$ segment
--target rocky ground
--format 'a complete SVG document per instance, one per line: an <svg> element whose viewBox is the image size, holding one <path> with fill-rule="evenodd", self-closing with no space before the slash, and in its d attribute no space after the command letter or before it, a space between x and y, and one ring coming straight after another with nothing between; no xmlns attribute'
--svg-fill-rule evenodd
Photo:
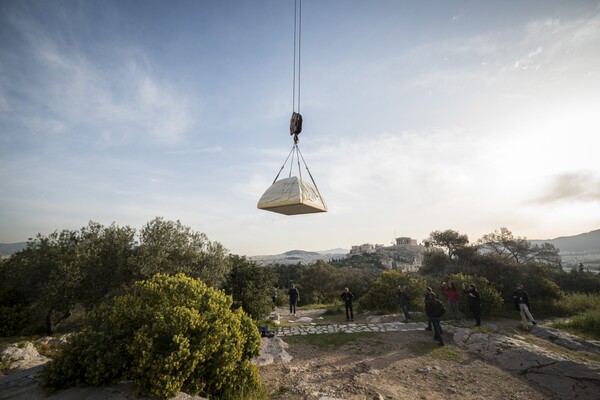
<svg viewBox="0 0 600 400"><path fill-rule="evenodd" d="M448 327L445 337L446 346L440 347L432 338L431 332L421 330L359 334L341 346L331 346L312 340L306 336L284 337L291 362L283 364L272 364L261 367L261 376L271 399L363 400L368 399L541 399L600 399L600 357L585 351L556 350L559 346L518 329L520 323L515 320L496 320L487 324L480 336L469 329ZM586 363L590 361L591 369L578 370L576 375L586 375L589 381L565 380L560 376L539 374L537 369L543 364L567 372L569 365L563 365L569 353L576 359L585 353ZM373 317L358 316L356 322L376 322L397 320L399 316ZM561 353L549 361L536 355L552 349ZM542 376L555 382L538 384ZM293 318L285 317L287 324L293 324ZM513 338L508 344L503 342L507 336ZM326 318L318 320L318 324L327 323ZM531 362L536 364L536 370L532 372ZM574 391L573 385L583 386Z"/></svg>
<svg viewBox="0 0 600 400"><path fill-rule="evenodd" d="M407 324L413 328L402 331L343 333L328 335L302 335L277 337L263 340L264 348L277 354L259 368L269 399L361 400L370 399L528 399L600 399L600 344L583 342L575 338L543 328L535 328L529 332L520 330L518 320L485 321L483 331L469 330L467 325L457 327L446 325L445 346L441 347L432 339L432 333L424 330L424 324ZM14 374L0 378L0 400L38 400L47 399L36 383L35 375L47 360L37 357L32 345L17 346L29 361L16 369ZM111 388L77 388L52 395L51 400L77 399L100 400L136 399L129 384ZM285 316L282 325L295 326L317 324L340 324L339 316L327 316L320 310L304 310L297 317ZM377 327L383 327L400 319L398 315L378 316L361 314L356 316L355 322L358 326L368 323ZM182 393L177 399L192 399ZM286 310L278 310L283 316Z"/></svg>

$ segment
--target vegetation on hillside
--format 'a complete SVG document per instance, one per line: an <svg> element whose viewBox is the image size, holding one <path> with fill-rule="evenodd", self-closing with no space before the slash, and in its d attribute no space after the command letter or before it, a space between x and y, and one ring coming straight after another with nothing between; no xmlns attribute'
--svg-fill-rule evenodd
<svg viewBox="0 0 600 400"><path fill-rule="evenodd" d="M287 305L287 289L294 283L300 291L300 305L341 303L340 294L345 286L351 289L359 309L397 312L400 308L395 294L399 285L406 287L414 310L423 310L423 291L428 285L437 292L442 281L455 283L459 288L474 282L482 295L482 315L491 316L513 311L511 295L517 283L523 283L532 301L533 314L537 317L573 317L563 327L592 336L600 324L600 275L577 269L563 272L558 249L548 244L533 244L502 227L471 244L467 236L452 230L434 231L426 241L423 265L417 273L386 269L373 253L327 263L319 261L311 265L278 265L262 267L244 257L231 254L220 244L180 223L156 218L145 225L139 232L129 227L105 226L92 222L78 231L58 231L45 236L40 234L28 242L27 248L0 262L0 337L37 333L52 334L80 308L86 315L82 331L53 365L46 382L50 388L77 383L102 384L120 377L137 378L141 393L163 396L181 387L198 393L224 393L234 386L238 389L226 395L233 398L245 390L256 390L253 370L246 366L246 360L255 354L256 324L268 314L274 305ZM220 352L227 360L211 361L212 365L222 365L212 378L205 374L202 382L192 381L186 371L210 367L204 346L210 346L210 354ZM194 313L210 298L209 314L199 316ZM232 377L228 368L235 364L241 376ZM203 330L205 318L211 318L212 330ZM190 299L184 299L173 287L181 287ZM118 352L110 348L111 341L121 343ZM89 364L100 354L102 360L95 367ZM199 293L205 293L207 297L193 299ZM150 290L150 286L161 288L159 292ZM464 313L468 307L464 302L461 306Z"/></svg>
<svg viewBox="0 0 600 400"><path fill-rule="evenodd" d="M260 337L250 318L239 309L231 311L231 298L205 285L201 280L188 277L181 273L174 276L158 274L149 280L136 282L126 293L102 304L89 314L81 332L72 337L45 371L44 386L52 390L83 384L92 385L109 385L124 379L133 380L140 395L164 398L174 396L180 391L219 398L245 398L259 391L260 383L257 368L250 361L260 353Z"/></svg>

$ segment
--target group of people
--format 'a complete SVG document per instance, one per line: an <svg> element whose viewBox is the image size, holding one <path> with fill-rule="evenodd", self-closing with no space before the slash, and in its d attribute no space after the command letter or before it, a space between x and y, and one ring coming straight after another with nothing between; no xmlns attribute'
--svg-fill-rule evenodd
<svg viewBox="0 0 600 400"><path fill-rule="evenodd" d="M354 296L350 291L348 287L346 287L339 297L344 301L347 321L354 321L353 310L353 302ZM290 315L296 316L296 311L297 305L300 299L299 291L293 283L288 292L289 301L290 307ZM274 303L276 298L273 298Z"/></svg>
<svg viewBox="0 0 600 400"><path fill-rule="evenodd" d="M427 318L427 325L425 329L434 332L434 338L442 346L444 345L441 318L445 313L446 309L431 287L427 287L424 294L425 311ZM523 324L529 322L536 325L537 323L531 313L529 297L522 284L518 284L512 296L516 310L520 311ZM461 291L467 297L469 308L475 320L475 327L481 326L481 296L474 283L467 287L463 282ZM456 285L452 283L441 282L441 291L445 293L455 321L461 323L461 316L459 304L461 295ZM405 287L399 286L397 292L398 300L402 307L405 322L413 321L409 310L410 298ZM339 296L344 302L347 321L354 321L353 302L354 297L347 286ZM291 285L288 294L290 305L290 315L296 315L296 308L301 295L295 285Z"/></svg>
<svg viewBox="0 0 600 400"><path fill-rule="evenodd" d="M427 326L425 329L434 332L434 339L438 341L441 346L444 346L442 333L441 318L446 312L445 307L431 287L427 287L424 296L425 310L427 318ZM512 296L516 310L520 311L521 319L524 324L530 322L534 325L537 324L530 310L531 307L528 294L525 292L522 284L518 284ZM481 326L481 297L479 292L474 284L470 284L468 288L464 283L462 284L463 293L467 298L469 308L475 320L475 327ZM461 323L461 317L459 303L461 294L455 284L443 282L440 289L446 294L449 306L452 311L454 320ZM399 285L397 294L399 303L401 304L405 318L403 322L408 322L413 319L409 311L410 298L406 291L406 289Z"/></svg>

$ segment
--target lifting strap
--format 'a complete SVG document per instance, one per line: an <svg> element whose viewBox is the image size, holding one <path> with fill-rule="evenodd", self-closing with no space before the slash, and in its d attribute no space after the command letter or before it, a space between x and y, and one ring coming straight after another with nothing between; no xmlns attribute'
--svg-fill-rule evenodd
<svg viewBox="0 0 600 400"><path fill-rule="evenodd" d="M291 156L289 177L291 177L293 167L294 159L294 154L298 154L297 155L298 172L300 180L302 180L300 164L300 160L301 158L304 165L315 188L320 199L322 199L320 192L316 183L301 152L297 143L295 143L292 148L279 171L272 184L276 182L281 172L284 168Z"/></svg>

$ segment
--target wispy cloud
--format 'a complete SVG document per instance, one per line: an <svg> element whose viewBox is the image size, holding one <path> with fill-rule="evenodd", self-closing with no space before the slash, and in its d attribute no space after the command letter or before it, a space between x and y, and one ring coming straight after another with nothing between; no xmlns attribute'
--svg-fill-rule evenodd
<svg viewBox="0 0 600 400"><path fill-rule="evenodd" d="M567 172L553 177L544 194L534 201L543 204L565 201L594 202L600 202L600 175L591 172L583 171L577 172Z"/></svg>
<svg viewBox="0 0 600 400"><path fill-rule="evenodd" d="M12 25L23 46L14 46L10 51L29 71L25 76L15 69L2 72L9 75L3 90L19 94L12 99L20 99L10 104L11 112L16 115L27 115L26 119L19 122L38 135L45 136L52 133L87 141L96 146L108 146L142 140L163 143L175 143L181 140L190 130L194 123L190 100L184 96L167 80L156 76L142 53L132 45L112 43L99 49L85 48L75 36L67 38L56 34L25 18L12 18Z"/></svg>

